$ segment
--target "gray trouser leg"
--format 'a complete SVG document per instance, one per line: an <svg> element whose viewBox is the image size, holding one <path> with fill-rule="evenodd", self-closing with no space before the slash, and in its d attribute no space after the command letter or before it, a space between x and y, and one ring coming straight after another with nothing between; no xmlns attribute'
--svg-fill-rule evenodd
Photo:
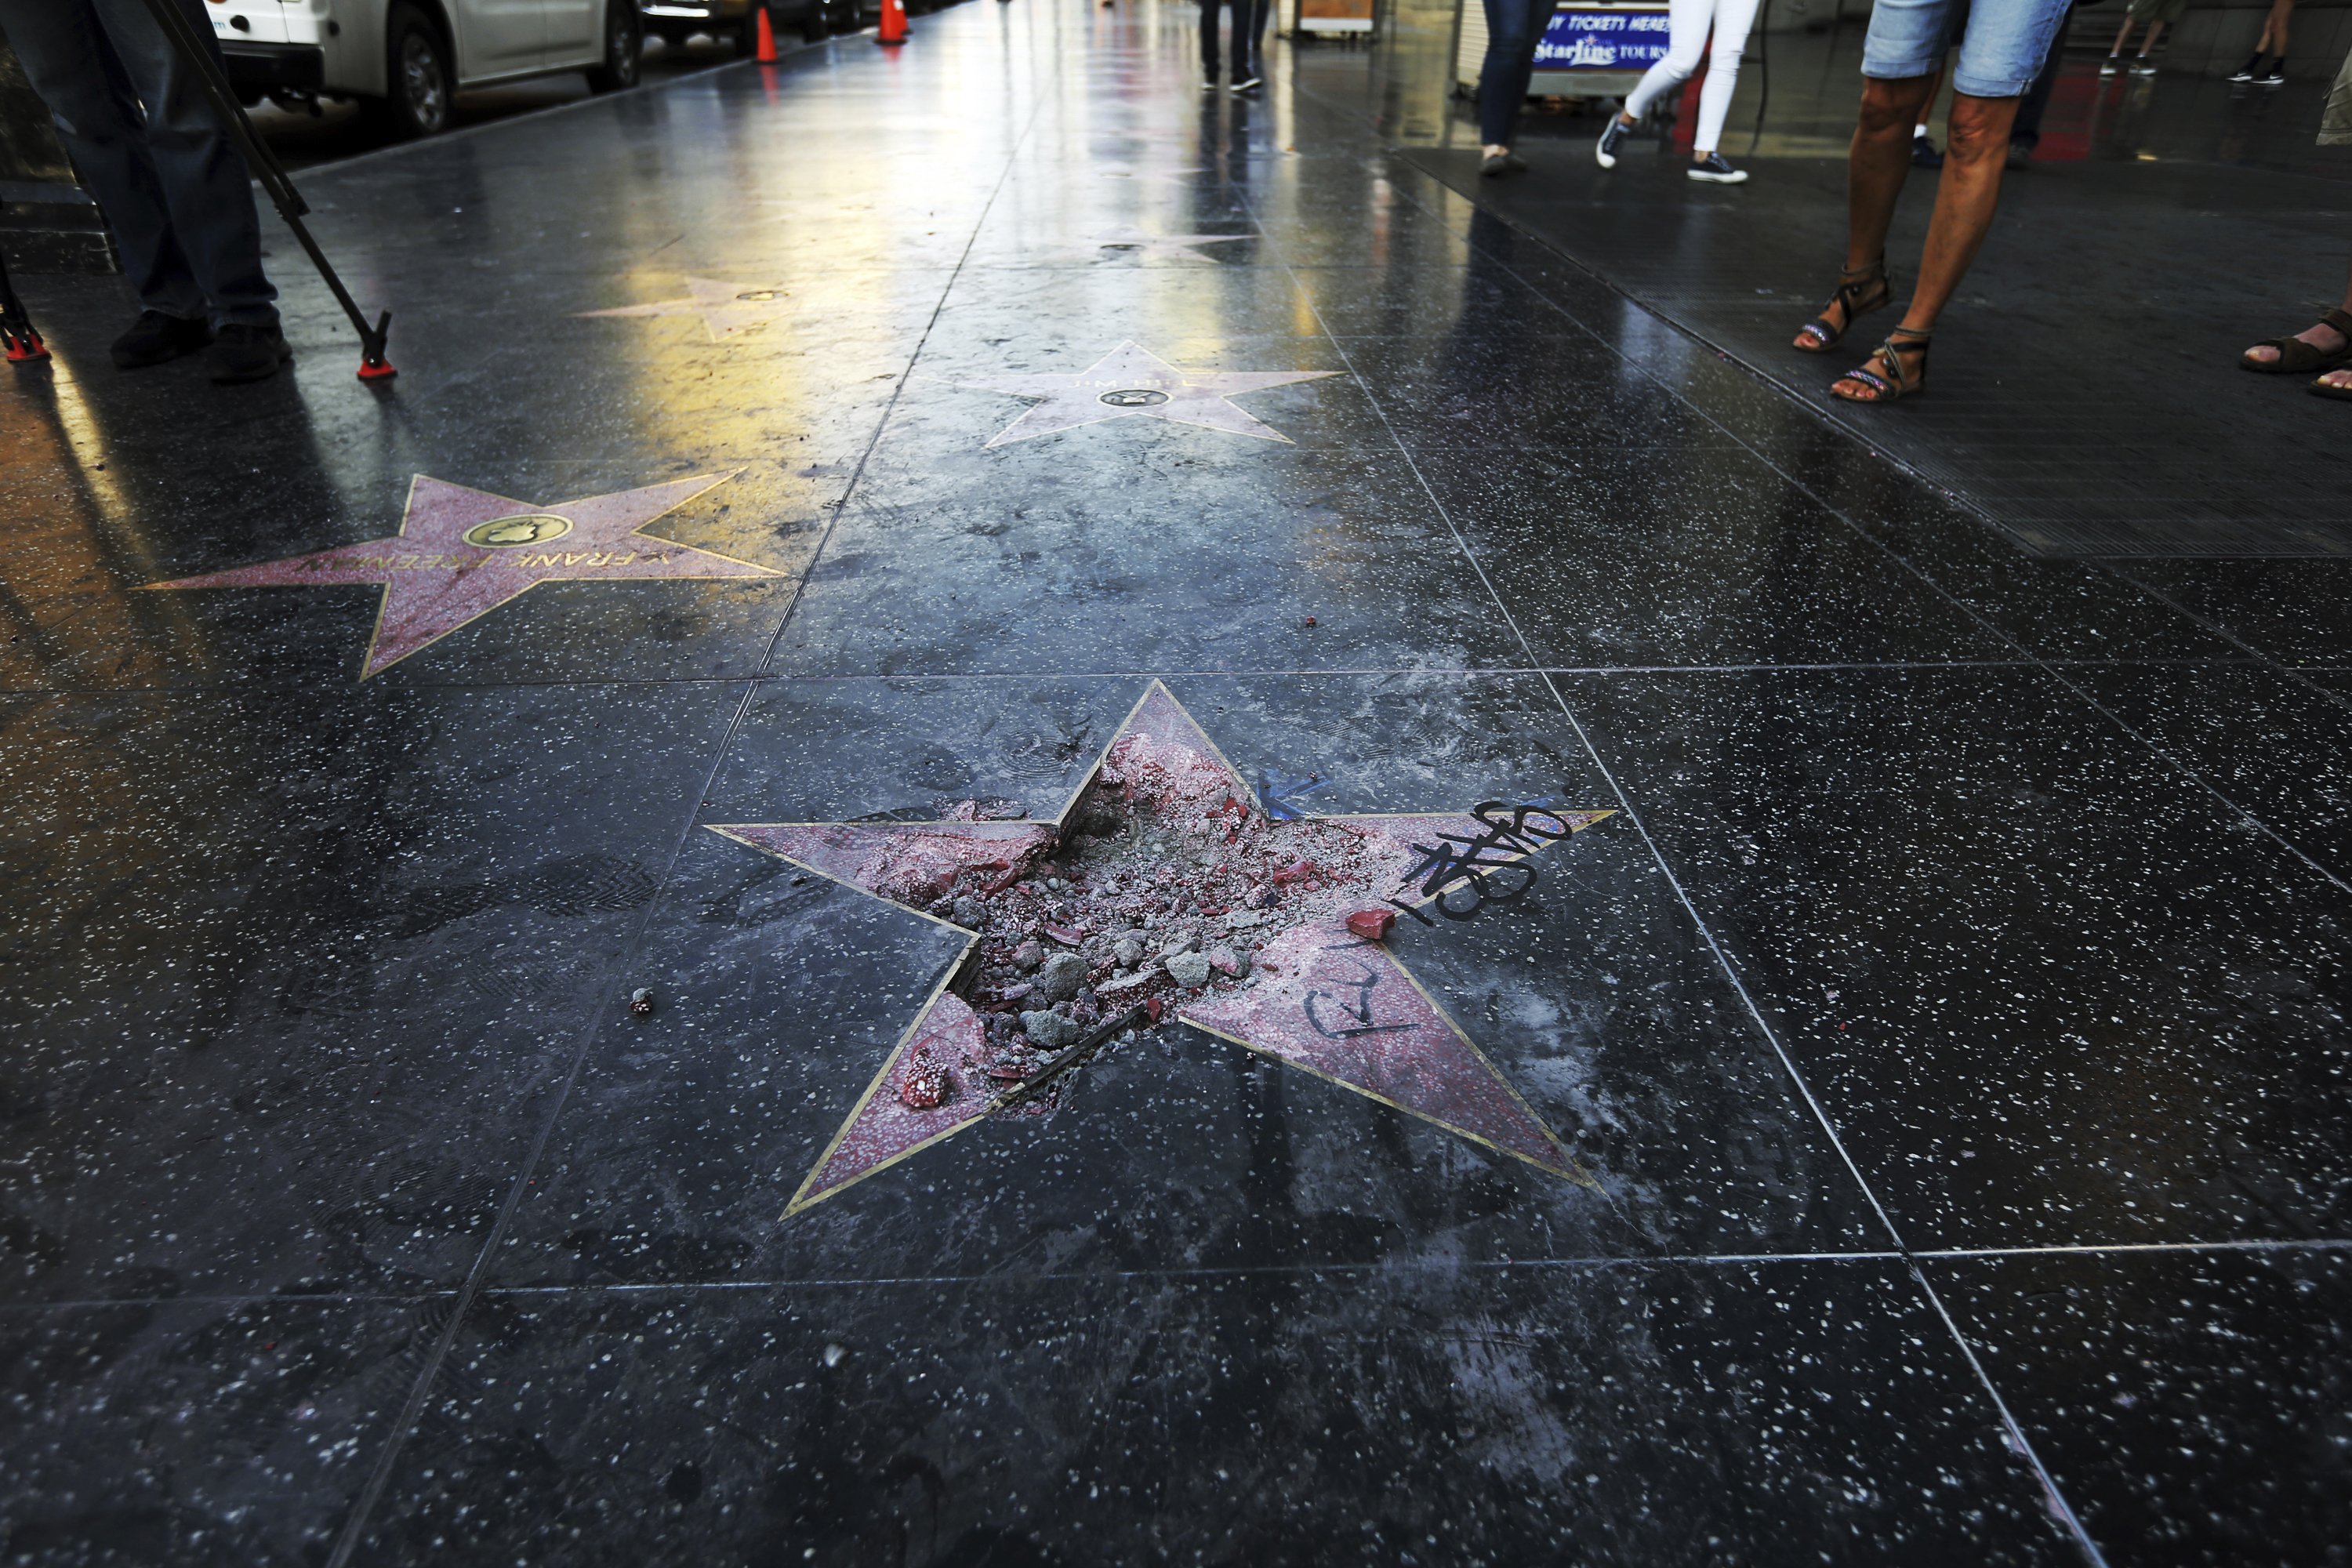
<svg viewBox="0 0 2352 1568"><path fill-rule="evenodd" d="M194 79L140 0L0 0L0 26L54 118L77 170L109 218L142 306L173 316L265 324L276 322L275 292L261 268L258 224L247 172ZM179 0L208 42L212 33L201 0Z"/></svg>

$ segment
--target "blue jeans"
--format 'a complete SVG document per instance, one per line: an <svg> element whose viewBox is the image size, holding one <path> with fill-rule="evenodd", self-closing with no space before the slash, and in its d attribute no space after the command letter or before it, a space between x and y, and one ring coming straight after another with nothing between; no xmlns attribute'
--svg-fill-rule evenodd
<svg viewBox="0 0 2352 1568"><path fill-rule="evenodd" d="M1478 97L1481 142L1486 145L1510 145L1517 116L1529 89L1535 52L1556 8L1556 0L1482 0L1487 26L1487 43L1479 78Z"/></svg>
<svg viewBox="0 0 2352 1568"><path fill-rule="evenodd" d="M262 325L277 323L276 291L262 269L258 225L248 174L202 89L141 0L0 0L0 27L52 116L80 177L108 218L142 307L172 317ZM179 1L208 45L214 34L202 0Z"/></svg>
<svg viewBox="0 0 2352 1568"><path fill-rule="evenodd" d="M1220 66L1218 26L1220 11L1229 6L1232 14L1232 81L1238 82L1263 72L1263 32L1268 11L1267 0L1201 0L1201 48L1204 78L1214 80Z"/></svg>
<svg viewBox="0 0 2352 1568"><path fill-rule="evenodd" d="M1956 20L1964 10L1966 16L1953 82L1956 92L1990 100L2023 95L2041 71L2068 8L2069 0L1874 0L1864 44L1863 75L1878 79L1932 76L1940 69Z"/></svg>

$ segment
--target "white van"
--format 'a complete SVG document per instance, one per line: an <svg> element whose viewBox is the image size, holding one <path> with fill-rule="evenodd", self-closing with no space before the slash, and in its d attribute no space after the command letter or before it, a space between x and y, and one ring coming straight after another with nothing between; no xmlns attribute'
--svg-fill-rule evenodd
<svg viewBox="0 0 2352 1568"><path fill-rule="evenodd" d="M289 104L324 98L358 100L394 137L415 137L438 132L448 124L453 95L461 89L547 73L584 69L592 89L602 91L629 87L637 80L644 32L637 0L208 0L208 8L232 78L248 106L268 96Z"/></svg>

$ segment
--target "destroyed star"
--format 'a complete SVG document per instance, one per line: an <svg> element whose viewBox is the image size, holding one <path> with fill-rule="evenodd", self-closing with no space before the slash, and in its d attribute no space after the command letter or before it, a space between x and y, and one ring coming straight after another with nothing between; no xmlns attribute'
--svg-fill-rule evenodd
<svg viewBox="0 0 2352 1568"><path fill-rule="evenodd" d="M1536 879L1535 856L1613 814L1532 804L1487 803L1465 813L1268 817L1244 783L1163 685L1153 681L1057 817L990 822L965 809L948 820L713 825L715 832L924 915L966 940L792 1198L789 1216L995 1114L1045 1114L1056 1108L1056 1088L1039 1077L1121 1023L1179 1021L1312 1074L1559 1177L1590 1184L1559 1139L1405 967L1403 942L1446 940L1455 921L1524 893Z"/></svg>

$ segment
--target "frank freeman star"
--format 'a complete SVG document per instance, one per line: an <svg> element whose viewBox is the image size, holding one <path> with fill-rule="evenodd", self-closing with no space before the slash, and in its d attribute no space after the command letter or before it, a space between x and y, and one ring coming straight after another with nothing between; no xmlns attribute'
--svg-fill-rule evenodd
<svg viewBox="0 0 2352 1568"><path fill-rule="evenodd" d="M764 579L783 575L767 567L642 534L648 523L733 476L703 477L541 506L418 475L414 478L401 531L395 535L272 562L148 585L152 589L378 584L383 588L377 620L360 679L372 677L546 581Z"/></svg>
<svg viewBox="0 0 2352 1568"><path fill-rule="evenodd" d="M1534 857L1613 813L1490 803L1465 814L1266 818L1245 784L1168 690L1154 680L1058 818L1022 820L971 820L728 825L715 832L935 920L967 940L793 1195L788 1216L992 1115L1038 1114L1050 1108L1057 1078L1096 1043L1143 1019L1187 1023L1571 1183L1592 1184L1552 1131L1407 969L1402 954L1414 943L1446 941L1455 921L1534 885Z"/></svg>
<svg viewBox="0 0 2352 1568"><path fill-rule="evenodd" d="M1132 342L1126 341L1085 370L1073 374L1022 374L967 379L961 384L1039 401L985 444L993 447L1118 418L1138 416L1200 426L1236 435L1287 443L1288 438L1242 409L1232 398L1339 374L1327 371L1248 372L1186 372Z"/></svg>

